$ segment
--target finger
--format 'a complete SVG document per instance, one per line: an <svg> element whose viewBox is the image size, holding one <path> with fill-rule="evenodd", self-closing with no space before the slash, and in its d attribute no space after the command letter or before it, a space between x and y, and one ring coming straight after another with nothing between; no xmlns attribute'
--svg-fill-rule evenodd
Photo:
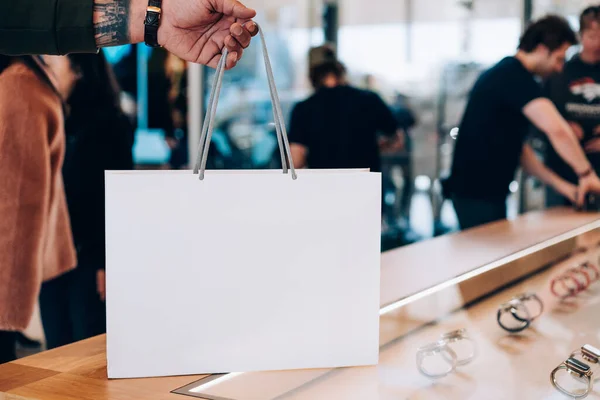
<svg viewBox="0 0 600 400"><path fill-rule="evenodd" d="M238 60L238 56L237 52L233 52L229 54L228 54L226 62L226 69L230 69L236 66Z"/></svg>
<svg viewBox="0 0 600 400"><path fill-rule="evenodd" d="M239 23L236 22L231 25L230 30L231 35L243 48L247 48L249 45L252 37L249 31L243 26Z"/></svg>
<svg viewBox="0 0 600 400"><path fill-rule="evenodd" d="M231 36L227 36L224 42L225 46L229 52L230 53L237 53L239 54L243 49L239 42Z"/></svg>
<svg viewBox="0 0 600 400"><path fill-rule="evenodd" d="M101 289L102 271L100 270L98 270L96 274L96 288L98 293L100 293Z"/></svg>
<svg viewBox="0 0 600 400"><path fill-rule="evenodd" d="M600 138L597 138L593 139L586 144L585 147L586 152L594 152L600 150Z"/></svg>
<svg viewBox="0 0 600 400"><path fill-rule="evenodd" d="M580 187L577 192L577 204L580 208L581 207L584 205L585 197L587 192L584 188Z"/></svg>
<svg viewBox="0 0 600 400"><path fill-rule="evenodd" d="M244 24L244 28L249 32L252 37L256 36L258 34L259 30L258 26L255 22L251 21L248 22Z"/></svg>
<svg viewBox="0 0 600 400"><path fill-rule="evenodd" d="M235 54L235 63L237 63L242 57L244 50L238 41L233 38L232 36L227 36L224 42L224 43L230 54ZM231 66L230 63L231 61L228 58L227 66L226 64L227 69L231 68L236 65Z"/></svg>
<svg viewBox="0 0 600 400"><path fill-rule="evenodd" d="M105 281L105 272L102 270L98 270L97 273L97 278L96 282L97 286L97 292L102 301L105 301L106 293L105 286L106 288Z"/></svg>
<svg viewBox="0 0 600 400"><path fill-rule="evenodd" d="M236 66L243 54L243 49L240 49L240 50L236 52L230 53L228 57L226 66L226 70L228 70ZM231 53L232 54L234 55L232 57ZM232 64L232 60L234 60L233 62Z"/></svg>
<svg viewBox="0 0 600 400"><path fill-rule="evenodd" d="M252 9L247 7L239 1L235 0L215 0L212 2L216 11L228 16L232 16L236 18L248 19L256 17L256 11Z"/></svg>
<svg viewBox="0 0 600 400"><path fill-rule="evenodd" d="M216 69L218 65L221 58L221 53L219 53L215 55L206 63L207 66L211 68ZM198 63L202 63L199 58L196 62Z"/></svg>

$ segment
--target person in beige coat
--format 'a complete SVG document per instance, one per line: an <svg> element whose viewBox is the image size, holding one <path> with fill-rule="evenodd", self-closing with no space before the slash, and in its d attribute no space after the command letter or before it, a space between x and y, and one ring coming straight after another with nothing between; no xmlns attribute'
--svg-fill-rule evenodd
<svg viewBox="0 0 600 400"><path fill-rule="evenodd" d="M38 58L0 56L0 363L14 359L16 332L26 329L31 320L41 284L73 269L77 263L65 197L61 171L65 148L64 121L62 101L57 89L57 83L42 60Z"/></svg>

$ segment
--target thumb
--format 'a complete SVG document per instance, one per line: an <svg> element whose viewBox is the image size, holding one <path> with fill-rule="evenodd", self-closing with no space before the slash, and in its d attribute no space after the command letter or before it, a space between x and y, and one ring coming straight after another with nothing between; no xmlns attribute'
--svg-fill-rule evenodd
<svg viewBox="0 0 600 400"><path fill-rule="evenodd" d="M215 0L215 8L217 12L220 12L225 15L235 17L235 18L246 19L254 18L256 15L256 11L252 9L247 7L239 1L235 0Z"/></svg>

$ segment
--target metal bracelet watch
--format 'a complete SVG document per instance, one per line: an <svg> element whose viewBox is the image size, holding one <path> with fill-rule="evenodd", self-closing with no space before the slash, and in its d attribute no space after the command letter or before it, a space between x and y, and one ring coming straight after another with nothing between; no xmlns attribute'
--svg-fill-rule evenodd
<svg viewBox="0 0 600 400"><path fill-rule="evenodd" d="M595 265L589 262L584 262L580 267L581 270L593 273L592 280L592 282L596 282L596 281L600 280L600 269Z"/></svg>
<svg viewBox="0 0 600 400"><path fill-rule="evenodd" d="M508 302L501 305L497 312L497 321L501 328L511 333L517 333L523 331L529 327L534 319L531 314L528 308L519 297L515 297ZM512 315L514 322L508 324L503 322L503 315Z"/></svg>
<svg viewBox="0 0 600 400"><path fill-rule="evenodd" d="M460 329L441 335L440 340L418 348L417 352L416 361L418 370L424 375L433 379L438 379L446 376L455 371L457 367L465 365L473 361L477 354L477 347L475 341L470 337L465 329ZM442 370L434 371L429 369L424 361L431 357L440 357L445 361L441 364L447 366ZM459 355L456 350L451 347L457 342L467 342L468 354Z"/></svg>
<svg viewBox="0 0 600 400"><path fill-rule="evenodd" d="M544 309L544 305L542 300L537 294L533 293L524 293L516 296L511 300L522 304L527 309L528 313L524 318L517 313L513 313L513 316L518 320L524 322L532 322L538 318L543 314ZM533 313L531 310L532 303L536 305L533 309Z"/></svg>
<svg viewBox="0 0 600 400"><path fill-rule="evenodd" d="M155 48L157 47L161 47L158 41L158 30L160 26L160 23L162 11L162 0L149 0L144 23L145 27L144 41L147 46Z"/></svg>
<svg viewBox="0 0 600 400"><path fill-rule="evenodd" d="M582 399L588 396L593 389L593 374L592 369L589 365L574 358L569 358L551 372L551 383L557 390L570 397L576 399ZM581 382L585 385L585 389L574 392L560 384L556 374L561 371L565 371L573 378L577 381Z"/></svg>
<svg viewBox="0 0 600 400"><path fill-rule="evenodd" d="M552 294L561 299L564 300L568 298L577 296L582 290L580 287L581 283L573 276L565 273L555 278L551 281L550 289ZM567 282L571 282L570 286Z"/></svg>
<svg viewBox="0 0 600 400"><path fill-rule="evenodd" d="M458 364L458 357L454 351L443 341L438 341L418 348L416 356L416 362L418 370L425 376L432 379L438 379L446 376L455 371ZM426 366L425 360L431 357L437 357L441 355L447 364L445 369L439 371L429 370Z"/></svg>
<svg viewBox="0 0 600 400"><path fill-rule="evenodd" d="M582 399L588 396L593 389L594 381L594 375L592 367L588 362L597 366L600 364L600 350L588 344L587 344L571 354L568 359L552 371L551 376L551 382L554 387L561 392L572 398ZM557 378L557 374L561 371L565 371L575 380L584 384L584 388L580 389L576 392L561 385ZM579 356L582 360L575 358Z"/></svg>
<svg viewBox="0 0 600 400"><path fill-rule="evenodd" d="M463 354L455 349L453 349L457 355L457 365L462 366L468 364L474 360L477 355L477 346L474 340L470 337L465 329L460 329L441 335L440 341L444 343L449 347L454 343L461 342L463 341L469 344L465 350L469 349L467 354Z"/></svg>
<svg viewBox="0 0 600 400"><path fill-rule="evenodd" d="M581 357L584 361L592 363L596 365L600 365L600 350L591 345L587 344L583 346L578 350L573 352L570 356L570 358Z"/></svg>
<svg viewBox="0 0 600 400"><path fill-rule="evenodd" d="M575 277L575 279L578 283L579 288L583 291L588 289L592 282L592 280L586 269L585 269L580 265L571 269L566 272ZM583 280L579 279L583 277Z"/></svg>

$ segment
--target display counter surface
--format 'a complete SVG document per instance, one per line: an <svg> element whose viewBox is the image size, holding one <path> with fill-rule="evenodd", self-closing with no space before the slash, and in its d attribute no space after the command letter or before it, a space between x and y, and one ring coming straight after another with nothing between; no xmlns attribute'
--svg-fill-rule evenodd
<svg viewBox="0 0 600 400"><path fill-rule="evenodd" d="M381 303L383 307L396 301L472 271L480 267L514 254L528 250L535 246L598 220L599 214L577 213L567 208L559 208L541 212L534 212L526 214L513 221L501 221L458 233L450 234L397 249L382 254L381 273Z"/></svg>
<svg viewBox="0 0 600 400"><path fill-rule="evenodd" d="M589 252L578 254L466 308L460 310L431 325L431 318L470 289L463 284L428 296L381 315L382 334L379 366L374 367L244 374L221 384L203 387L199 392L209 394L206 398L243 400L396 399L524 399L561 398L549 384L549 372L574 350L588 342L600 348L600 283L567 305L559 302L549 293L548 280L580 259L598 256ZM526 250L544 241L597 225L599 214L578 214L566 209L526 215L512 222L504 221L462 233L450 235L387 253L382 256L382 282L381 305L385 307L501 259ZM186 399L172 391L204 378L197 376L108 381L106 373L105 337L101 336L0 366L0 399L34 399L51 400L90 399ZM467 328L480 347L480 355L470 364L460 368L458 372L435 383L419 374L415 365L416 348L434 340L441 334L457 328ZM546 313L529 329L519 336L508 335L498 327L495 318L497 306L521 291L535 291L546 301ZM410 333L401 333L401 327L411 326ZM593 237L587 244L600 242L600 237ZM473 280L472 285L482 286Z"/></svg>
<svg viewBox="0 0 600 400"><path fill-rule="evenodd" d="M381 347L379 366L333 370L320 378L291 389L276 400L341 400L358 399L381 400L414 399L449 400L482 399L489 400L528 399L567 399L550 384L550 372L569 357L571 353L587 343L600 348L600 281L587 291L567 302L560 302L549 290L551 280L582 260L592 258L597 262L599 251L592 255L577 255L523 281L434 323L412 332ZM419 347L437 341L443 334L464 328L477 343L478 355L470 364L458 367L456 372L436 381L421 375L416 366L416 354ZM536 292L545 304L545 313L521 334L510 334L500 328L496 319L499 305L508 301L514 296L524 292ZM423 320L448 299L432 296L427 304L406 308L401 316L395 316L396 320ZM251 390L252 386L235 386L233 382L227 387L208 389L202 392L228 393L235 400L250 399L236 394ZM600 387L587 398L600 400ZM600 368L596 368L596 378L600 373Z"/></svg>

